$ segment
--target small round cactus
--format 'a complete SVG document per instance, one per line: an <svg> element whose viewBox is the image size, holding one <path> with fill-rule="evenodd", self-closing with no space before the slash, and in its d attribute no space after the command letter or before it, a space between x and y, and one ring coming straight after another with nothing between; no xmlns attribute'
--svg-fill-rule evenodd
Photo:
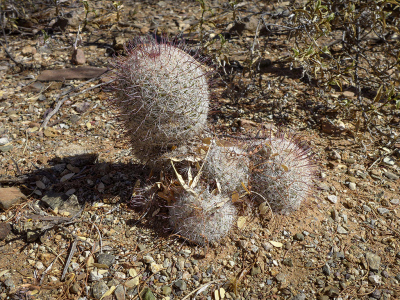
<svg viewBox="0 0 400 300"><path fill-rule="evenodd" d="M169 209L170 223L176 233L190 241L201 245L205 245L209 243L220 239L229 232L236 218L236 209L229 198L224 198L221 194L215 195L211 194L208 190L204 190L195 189L196 195L185 191L180 195L175 203L173 203Z"/></svg>
<svg viewBox="0 0 400 300"><path fill-rule="evenodd" d="M198 134L205 128L209 106L209 100L210 96L206 71L203 63L185 52L183 46L170 43L165 40L159 42L148 39L138 39L126 49L127 57L117 56L113 62L114 78L113 86L114 96L114 104L119 110L134 151L139 159L146 160L154 155L158 156L163 150L170 146L178 146L185 143Z"/></svg>
<svg viewBox="0 0 400 300"><path fill-rule="evenodd" d="M221 188L221 192L229 194L235 191L243 190L242 183L247 186L249 177L249 159L245 152L238 147L234 146L228 147L221 146L216 143L212 143L204 165L204 173L207 178L212 181L216 179L219 183Z"/></svg>
<svg viewBox="0 0 400 300"><path fill-rule="evenodd" d="M311 160L309 148L300 144L298 139L292 134L282 132L275 135L257 142L252 147L253 156L251 156L253 167L251 178L252 189L263 196L271 206L274 211L284 214L288 214L294 210L298 210L302 202L307 196L312 189L315 170L315 165Z"/></svg>

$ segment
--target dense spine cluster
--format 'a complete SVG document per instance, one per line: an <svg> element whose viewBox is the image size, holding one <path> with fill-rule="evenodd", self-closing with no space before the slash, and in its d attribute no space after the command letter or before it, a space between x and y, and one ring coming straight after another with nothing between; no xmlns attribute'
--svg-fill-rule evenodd
<svg viewBox="0 0 400 300"><path fill-rule="evenodd" d="M257 142L252 148L254 152L252 156L253 168L251 175L251 181L253 190L261 194L269 203L274 210L286 214L298 209L303 201L312 189L315 171L315 167L310 158L310 149L301 145L294 135L290 134L287 138L283 132Z"/></svg>
<svg viewBox="0 0 400 300"><path fill-rule="evenodd" d="M209 107L209 91L207 79L207 73L200 62L180 48L165 41L159 43L149 39L144 41L138 40L126 49L129 54L125 57L117 57L114 62L114 87L115 92L114 103L119 110L125 125L126 133L130 140L134 151L138 158L143 160L158 155L169 146L177 146L183 144L204 130L206 124Z"/></svg>
<svg viewBox="0 0 400 300"><path fill-rule="evenodd" d="M190 241L203 245L218 240L227 234L233 225L236 218L236 209L232 202L221 194L213 195L206 189L204 190L195 190L195 193L184 192L178 196L177 202L173 203L169 210L170 218L170 223L176 233Z"/></svg>
<svg viewBox="0 0 400 300"><path fill-rule="evenodd" d="M236 146L228 147L220 146L215 143L213 143L210 148L207 158L204 165L204 172L210 181L218 181L220 188L223 193L230 194L235 191L239 191L243 190L242 183L246 186L248 185L249 173L249 158L243 150Z"/></svg>

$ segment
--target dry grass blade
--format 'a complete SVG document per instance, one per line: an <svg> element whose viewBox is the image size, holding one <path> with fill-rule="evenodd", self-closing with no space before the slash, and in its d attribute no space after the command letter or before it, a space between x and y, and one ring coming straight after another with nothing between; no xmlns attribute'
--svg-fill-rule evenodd
<svg viewBox="0 0 400 300"><path fill-rule="evenodd" d="M68 257L66 262L62 273L61 280L62 281L64 280L69 266L71 262L71 260L73 256L76 251L77 239L75 238L71 246L71 249Z"/></svg>

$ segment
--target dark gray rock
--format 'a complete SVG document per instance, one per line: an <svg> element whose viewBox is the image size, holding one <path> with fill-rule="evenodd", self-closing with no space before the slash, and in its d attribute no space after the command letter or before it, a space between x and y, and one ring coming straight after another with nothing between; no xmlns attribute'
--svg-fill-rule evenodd
<svg viewBox="0 0 400 300"><path fill-rule="evenodd" d="M122 285L118 285L114 293L114 295L116 299L117 300L125 300L125 291L123 286Z"/></svg>
<svg viewBox="0 0 400 300"><path fill-rule="evenodd" d="M156 298L152 292L151 289L147 288L145 288L145 289L141 295L141 298L144 300L156 300Z"/></svg>
<svg viewBox="0 0 400 300"><path fill-rule="evenodd" d="M389 171L385 171L387 172L384 172L384 174L388 179L393 180L398 180L399 178L399 176Z"/></svg>
<svg viewBox="0 0 400 300"><path fill-rule="evenodd" d="M0 222L0 241L5 239L10 232L11 230L11 225L8 223L4 222Z"/></svg>
<svg viewBox="0 0 400 300"><path fill-rule="evenodd" d="M51 191L44 196L42 197L41 201L53 210L58 209L59 209L68 198L68 196L63 193L56 193Z"/></svg>
<svg viewBox="0 0 400 300"><path fill-rule="evenodd" d="M293 297L292 300L304 300L306 299L306 295L303 293L299 293Z"/></svg>
<svg viewBox="0 0 400 300"><path fill-rule="evenodd" d="M331 270L329 265L327 264L325 264L322 269L322 270L324 274L324 275L329 276L331 275Z"/></svg>
<svg viewBox="0 0 400 300"><path fill-rule="evenodd" d="M172 290L170 286L163 286L161 290L161 293L166 296L169 296L172 292Z"/></svg>
<svg viewBox="0 0 400 300"><path fill-rule="evenodd" d="M97 256L97 263L107 265L109 267L110 267L114 264L115 260L115 256L111 255L113 254L106 253L102 253Z"/></svg>
<svg viewBox="0 0 400 300"><path fill-rule="evenodd" d="M180 279L176 281L175 280L174 286L181 291L185 291L187 289L187 285L185 281L181 279Z"/></svg>
<svg viewBox="0 0 400 300"><path fill-rule="evenodd" d="M366 255L366 259L368 263L369 267L371 271L378 271L380 267L381 260L380 256L374 254L370 252L367 252Z"/></svg>
<svg viewBox="0 0 400 300"><path fill-rule="evenodd" d="M109 289L107 285L104 281L100 280L94 284L92 288L93 288L92 293L94 298L97 299L101 299L101 298L108 290Z"/></svg>
<svg viewBox="0 0 400 300"><path fill-rule="evenodd" d="M294 240L299 241L304 241L305 238L303 234L301 233L296 233L294 236Z"/></svg>

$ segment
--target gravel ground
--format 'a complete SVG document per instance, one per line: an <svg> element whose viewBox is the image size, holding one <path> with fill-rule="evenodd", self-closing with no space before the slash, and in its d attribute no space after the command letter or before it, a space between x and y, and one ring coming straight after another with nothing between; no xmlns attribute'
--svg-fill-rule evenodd
<svg viewBox="0 0 400 300"><path fill-rule="evenodd" d="M172 34L188 29L199 20L200 10L197 3L187 2L177 5L171 1L126 3L119 24L115 12L104 13L97 17L91 15L87 30L81 33L80 54L71 62L78 25L82 23L83 12L77 10L68 15L69 23L63 32L55 30L46 40L39 34L32 37L16 34L8 36L8 46L15 60L31 67L24 70L7 57L4 48L0 50L0 195L0 299L273 299L400 299L400 170L399 111L376 119L376 132L355 131L354 120L322 115L318 108L321 104L311 85L303 82L299 70L283 66L281 60L291 48L283 36L270 43L261 72L262 89L255 88L249 78L226 86L216 84L209 121L217 134L246 136L272 124L300 131L303 139L311 145L318 170L315 188L299 210L289 215L260 214L257 204L238 203L239 217L232 231L221 240L204 247L185 241L171 230L166 203L162 198L147 199L142 207L136 206L137 190L159 180L148 168L138 163L132 154L116 115L107 102L110 95L98 85L107 81L106 75L95 77L105 71L114 51L121 51L123 43L132 37L149 33L158 28ZM252 21L248 20L239 36L232 33L229 41L232 64L245 65L244 49L251 39ZM207 34L217 34L231 27L220 13L219 27L206 29ZM328 95L334 99L356 97L349 90ZM272 9L282 12L287 4L275 8L248 3L250 9ZM43 123L60 100L64 102L43 129ZM93 3L100 10L106 0ZM75 64L82 64L81 69L67 70Z"/></svg>

